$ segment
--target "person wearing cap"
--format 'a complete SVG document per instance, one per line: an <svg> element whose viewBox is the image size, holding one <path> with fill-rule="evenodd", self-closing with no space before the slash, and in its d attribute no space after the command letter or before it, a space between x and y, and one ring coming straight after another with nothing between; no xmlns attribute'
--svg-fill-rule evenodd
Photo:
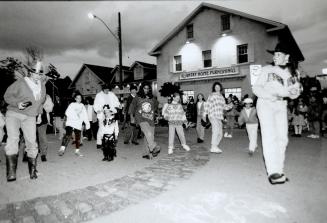
<svg viewBox="0 0 327 223"><path fill-rule="evenodd" d="M252 106L254 101L250 98L245 98L243 102L244 106L244 108L242 109L238 118L238 123L241 127L245 122L246 127L247 135L248 133L249 143L248 152L249 156L252 156L255 151L257 147L257 139L258 121L256 108Z"/></svg>
<svg viewBox="0 0 327 223"><path fill-rule="evenodd" d="M132 144L136 145L140 144L137 141L138 132L139 130L135 124L130 122L130 117L129 108L133 100L136 96L137 92L137 86L135 85L131 85L130 90L130 95L128 96L125 108L125 121L127 125L126 130L125 128L124 144L129 144L130 139L132 143Z"/></svg>
<svg viewBox="0 0 327 223"><path fill-rule="evenodd" d="M7 177L7 181L16 181L16 175L18 152L18 145L20 132L20 128L22 130L26 144L26 148L30 178L31 179L37 179L36 160L38 153L38 147L36 139L36 117L42 113L43 106L46 96L46 92L45 83L41 81L43 73L43 65L41 61L33 61L30 67L26 67L28 71L26 76L17 80L8 87L4 95L4 100L8 105L6 115L6 125L8 137L6 146L5 147L6 161Z"/></svg>
<svg viewBox="0 0 327 223"><path fill-rule="evenodd" d="M256 106L261 128L263 152L268 178L271 184L280 184L284 183L289 179L285 176L284 169L285 154L288 140L287 98L294 99L300 95L301 87L299 80L299 73L297 69L298 62L293 59L291 49L284 43L278 43L273 51L267 51L273 55L273 63L262 68L261 73L253 87L253 92L258 98Z"/></svg>
<svg viewBox="0 0 327 223"><path fill-rule="evenodd" d="M103 114L103 107L106 103L107 104L112 108L121 109L122 107L120 102L118 98L111 90L111 88L109 84L104 84L102 88L102 91L98 92L95 97L93 106L94 110L97 114L99 124L102 120ZM97 136L97 140L96 145L97 143L97 147L99 150L102 146L102 139L100 135L100 133L102 130L100 125L98 131Z"/></svg>

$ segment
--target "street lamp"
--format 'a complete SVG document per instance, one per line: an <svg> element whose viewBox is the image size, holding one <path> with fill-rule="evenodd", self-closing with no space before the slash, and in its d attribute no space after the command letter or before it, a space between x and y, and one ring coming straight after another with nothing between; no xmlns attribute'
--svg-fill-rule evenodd
<svg viewBox="0 0 327 223"><path fill-rule="evenodd" d="M115 34L101 18L92 13L88 13L88 17L91 19L97 19L105 25L105 26L118 42L119 54L119 76L120 80L119 81L120 89L124 88L123 87L122 80L122 49L121 32L121 19L120 12L118 12L118 35Z"/></svg>

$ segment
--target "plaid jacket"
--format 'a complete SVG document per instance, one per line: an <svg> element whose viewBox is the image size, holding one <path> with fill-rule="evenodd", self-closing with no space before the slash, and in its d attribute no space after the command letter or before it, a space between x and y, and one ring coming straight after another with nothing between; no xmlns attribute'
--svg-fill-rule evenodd
<svg viewBox="0 0 327 223"><path fill-rule="evenodd" d="M163 115L166 120L168 120L169 124L180 125L181 125L186 122L187 122L186 117L186 115L181 104L176 104L170 103L172 104L165 104L163 109L162 112Z"/></svg>
<svg viewBox="0 0 327 223"><path fill-rule="evenodd" d="M225 98L219 93L215 92L214 92L210 94L207 101L205 102L204 107L204 114L206 114L210 117L208 118L212 118L214 117L222 120L224 119L223 114L223 112L226 106Z"/></svg>

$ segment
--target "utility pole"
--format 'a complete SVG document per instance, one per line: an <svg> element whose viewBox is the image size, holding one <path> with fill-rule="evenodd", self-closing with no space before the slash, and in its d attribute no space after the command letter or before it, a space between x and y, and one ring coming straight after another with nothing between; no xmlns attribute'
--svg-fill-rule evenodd
<svg viewBox="0 0 327 223"><path fill-rule="evenodd" d="M121 29L121 16L119 11L118 13L118 34L119 50L119 74L120 80L119 84L120 89L123 89L123 75L122 71L123 73L122 66L122 46Z"/></svg>

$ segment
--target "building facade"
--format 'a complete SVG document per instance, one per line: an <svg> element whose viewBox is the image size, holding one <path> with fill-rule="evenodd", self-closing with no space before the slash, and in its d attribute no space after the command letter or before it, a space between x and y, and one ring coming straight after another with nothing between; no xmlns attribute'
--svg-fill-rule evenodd
<svg viewBox="0 0 327 223"><path fill-rule="evenodd" d="M148 54L157 57L157 81L159 90L164 82L178 82L181 88L184 92L184 98L191 96L195 98L198 93L203 93L206 98L211 91L212 84L216 81L221 82L225 90L225 95L232 94L240 98L246 94L252 95L251 86L251 77L253 82L256 74L260 67L272 61L272 56L266 52L266 49L273 49L278 41L286 41L292 48L297 61L303 61L304 58L288 27L282 23L276 22L237 11L206 3L202 3L158 44ZM159 97L159 102L164 102L166 99Z"/></svg>

